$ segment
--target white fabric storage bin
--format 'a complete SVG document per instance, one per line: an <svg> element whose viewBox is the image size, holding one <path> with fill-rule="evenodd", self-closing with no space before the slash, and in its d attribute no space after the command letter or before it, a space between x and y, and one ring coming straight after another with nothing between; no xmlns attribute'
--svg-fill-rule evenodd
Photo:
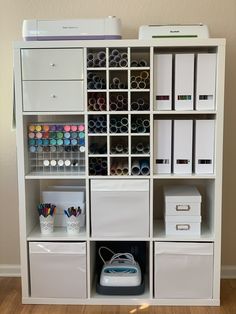
<svg viewBox="0 0 236 314"><path fill-rule="evenodd" d="M166 235L172 235L191 236L196 236L201 234L201 216L165 216L165 229Z"/></svg>
<svg viewBox="0 0 236 314"><path fill-rule="evenodd" d="M42 298L86 298L86 243L84 242L79 243L47 242L30 242L29 245L30 272L31 292L31 297Z"/></svg>
<svg viewBox="0 0 236 314"><path fill-rule="evenodd" d="M160 242L155 242L155 298L162 299L212 299L213 281L213 243L182 243Z"/></svg>
<svg viewBox="0 0 236 314"><path fill-rule="evenodd" d="M145 237L149 236L149 180L117 179L119 180L100 179L102 180L91 180L91 214L92 236L95 237Z"/></svg>
<svg viewBox="0 0 236 314"><path fill-rule="evenodd" d="M192 216L196 216L201 214L201 204L202 198L199 192L195 186L187 185L180 185L178 186L168 186L164 187L165 210L165 215L188 216L188 215Z"/></svg>
<svg viewBox="0 0 236 314"><path fill-rule="evenodd" d="M51 203L55 204L57 209L54 221L54 226L59 227L66 227L66 215L64 214L64 210L72 206L76 207L80 206L82 212L80 216L80 227L85 227L85 186L49 186L46 190L42 191L42 196L41 198L43 203Z"/></svg>

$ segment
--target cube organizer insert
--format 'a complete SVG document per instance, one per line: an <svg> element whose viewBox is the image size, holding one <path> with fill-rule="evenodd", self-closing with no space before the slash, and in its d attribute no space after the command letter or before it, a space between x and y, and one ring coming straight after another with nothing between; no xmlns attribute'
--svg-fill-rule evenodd
<svg viewBox="0 0 236 314"><path fill-rule="evenodd" d="M85 174L85 127L83 123L76 123L30 123L28 126L27 136L28 140L28 156L30 172L36 172L40 173L47 172L68 172Z"/></svg>

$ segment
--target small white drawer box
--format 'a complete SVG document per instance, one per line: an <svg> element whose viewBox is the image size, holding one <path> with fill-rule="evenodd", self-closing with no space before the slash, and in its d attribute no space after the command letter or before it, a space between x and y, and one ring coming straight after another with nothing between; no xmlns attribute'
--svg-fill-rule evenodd
<svg viewBox="0 0 236 314"><path fill-rule="evenodd" d="M202 200L201 196L199 192L195 186L187 185L182 185L177 186L168 186L164 187L165 210L165 215L188 216L194 216L201 215L201 200Z"/></svg>
<svg viewBox="0 0 236 314"><path fill-rule="evenodd" d="M83 79L83 70L84 66L83 57L83 49L21 49L22 63L22 79L25 80L79 80Z"/></svg>
<svg viewBox="0 0 236 314"><path fill-rule="evenodd" d="M166 235L181 235L186 236L191 235L189 236L196 235L200 235L201 233L201 216L165 216L165 229Z"/></svg>
<svg viewBox="0 0 236 314"><path fill-rule="evenodd" d="M84 107L83 81L23 81L23 111L54 111L56 112L61 111L83 111Z"/></svg>
<svg viewBox="0 0 236 314"><path fill-rule="evenodd" d="M149 180L117 179L119 180L103 179L91 180L91 217L92 237L149 237Z"/></svg>
<svg viewBox="0 0 236 314"><path fill-rule="evenodd" d="M177 242L155 242L155 275L154 279L155 289L155 298L162 299L211 299L213 292L213 243L199 243Z"/></svg>

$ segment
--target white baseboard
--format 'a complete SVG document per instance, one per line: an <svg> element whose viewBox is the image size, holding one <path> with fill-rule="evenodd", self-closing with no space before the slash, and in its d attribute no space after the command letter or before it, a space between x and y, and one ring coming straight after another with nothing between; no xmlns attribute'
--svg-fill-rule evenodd
<svg viewBox="0 0 236 314"><path fill-rule="evenodd" d="M21 276L21 272L20 265L8 264L0 264L0 277L19 277Z"/></svg>
<svg viewBox="0 0 236 314"><path fill-rule="evenodd" d="M224 279L235 279L236 277L236 265L222 265L221 270L221 278Z"/></svg>
<svg viewBox="0 0 236 314"><path fill-rule="evenodd" d="M0 265L0 277L19 277L21 276L20 265L15 265L9 264L11 265L5 264ZM221 270L221 278L224 279L235 279L236 277L236 265L222 265Z"/></svg>

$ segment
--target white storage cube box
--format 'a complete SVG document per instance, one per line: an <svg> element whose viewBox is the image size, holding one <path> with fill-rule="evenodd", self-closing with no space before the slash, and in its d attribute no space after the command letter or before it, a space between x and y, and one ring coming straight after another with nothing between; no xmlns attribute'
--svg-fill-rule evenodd
<svg viewBox="0 0 236 314"><path fill-rule="evenodd" d="M178 186L168 186L164 187L165 210L165 215L190 216L194 216L201 215L201 203L202 199L201 195L195 186L185 185L180 185Z"/></svg>
<svg viewBox="0 0 236 314"><path fill-rule="evenodd" d="M155 242L155 298L162 299L212 299L213 281L213 243L187 243Z"/></svg>
<svg viewBox="0 0 236 314"><path fill-rule="evenodd" d="M84 242L79 243L39 242L30 242L29 245L30 272L31 292L31 297L40 298L86 298L87 295L86 290L86 243Z"/></svg>
<svg viewBox="0 0 236 314"><path fill-rule="evenodd" d="M196 236L201 234L201 216L165 216L165 229L166 235L172 235L191 236Z"/></svg>
<svg viewBox="0 0 236 314"><path fill-rule="evenodd" d="M149 180L127 180L116 180L103 179L99 180L91 180L91 214L92 236L95 237L145 237L149 236Z"/></svg>
<svg viewBox="0 0 236 314"><path fill-rule="evenodd" d="M85 227L85 187L81 186L51 186L46 190L42 192L42 203L51 203L55 204L57 209L54 222L54 226L59 227L66 227L66 215L64 214L64 210L72 206L76 207L80 206L82 212L80 216L80 227Z"/></svg>

